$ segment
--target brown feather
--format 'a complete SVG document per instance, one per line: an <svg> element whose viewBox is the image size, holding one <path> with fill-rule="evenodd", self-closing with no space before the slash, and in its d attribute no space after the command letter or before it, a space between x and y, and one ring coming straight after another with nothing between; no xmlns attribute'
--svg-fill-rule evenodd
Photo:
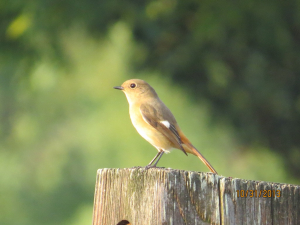
<svg viewBox="0 0 300 225"><path fill-rule="evenodd" d="M182 145L182 142L180 136L177 131L174 125L172 124L168 121L170 123L170 127L171 129L168 128L163 124L159 121L165 121L155 108L148 104L142 104L140 107L141 112L143 117L146 121L148 123L153 127L159 131L161 133L173 144L175 148L177 148L181 150L187 155L187 154Z"/></svg>
<svg viewBox="0 0 300 225"><path fill-rule="evenodd" d="M183 146L186 152L190 153L197 156L210 170L213 173L218 174L216 170L213 167L199 151L195 148L184 134L180 131L179 132L180 136L183 143Z"/></svg>

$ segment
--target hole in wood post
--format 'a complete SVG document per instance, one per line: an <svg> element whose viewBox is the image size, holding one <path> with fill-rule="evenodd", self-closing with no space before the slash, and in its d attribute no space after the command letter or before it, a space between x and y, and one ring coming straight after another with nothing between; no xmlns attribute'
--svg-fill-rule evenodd
<svg viewBox="0 0 300 225"><path fill-rule="evenodd" d="M117 225L131 225L129 221L125 220L123 220L119 222L118 221Z"/></svg>

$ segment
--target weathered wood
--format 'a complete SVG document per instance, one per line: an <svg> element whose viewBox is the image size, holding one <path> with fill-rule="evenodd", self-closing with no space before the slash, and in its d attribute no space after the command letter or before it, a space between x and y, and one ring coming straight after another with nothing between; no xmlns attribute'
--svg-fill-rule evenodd
<svg viewBox="0 0 300 225"><path fill-rule="evenodd" d="M223 224L234 224L238 225L243 224L247 224L251 225L258 224L272 224L271 198L267 198L259 197L260 190L270 190L270 185L265 182L257 182L238 179L220 178L220 190L222 218ZM243 196L241 196L241 191L243 191ZM253 193L252 197L249 196ZM236 192L239 191L239 193Z"/></svg>
<svg viewBox="0 0 300 225"><path fill-rule="evenodd" d="M94 210L93 225L114 225L123 220L128 220L132 225L185 224L191 225L210 224L279 224L300 224L300 187L295 185L280 184L227 178L210 173L200 173L196 172L157 168L148 169L142 168L133 168L131 169L99 169L97 175L94 204ZM278 197L276 191L280 191L280 197Z"/></svg>
<svg viewBox="0 0 300 225"><path fill-rule="evenodd" d="M221 207L222 221L226 224L252 224L291 225L300 224L300 187L295 185L273 183L253 181L238 179L220 178L220 185ZM242 189L244 192L244 197L241 196ZM237 191L239 191L239 195L238 197Z"/></svg>

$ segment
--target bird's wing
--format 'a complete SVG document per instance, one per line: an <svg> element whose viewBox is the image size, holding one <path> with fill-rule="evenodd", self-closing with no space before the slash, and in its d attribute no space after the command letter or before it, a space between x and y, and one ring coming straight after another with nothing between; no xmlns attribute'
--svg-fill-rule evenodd
<svg viewBox="0 0 300 225"><path fill-rule="evenodd" d="M169 121L163 118L162 114L155 109L156 108L149 104L141 104L140 109L142 116L145 121L146 122L156 129L172 142L178 149L181 149L187 156L187 154L183 147L182 146L182 142L180 136L177 131L175 126Z"/></svg>

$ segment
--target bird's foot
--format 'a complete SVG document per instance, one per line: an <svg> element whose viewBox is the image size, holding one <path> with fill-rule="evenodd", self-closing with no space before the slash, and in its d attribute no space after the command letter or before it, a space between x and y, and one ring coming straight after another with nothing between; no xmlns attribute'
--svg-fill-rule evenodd
<svg viewBox="0 0 300 225"><path fill-rule="evenodd" d="M155 168L157 166L153 165L155 166L151 165L146 165L148 166L145 166L146 171L147 170L151 168Z"/></svg>
<svg viewBox="0 0 300 225"><path fill-rule="evenodd" d="M146 166L145 167L146 170L152 168L156 168L161 169L166 167L158 167L155 165L148 165Z"/></svg>

